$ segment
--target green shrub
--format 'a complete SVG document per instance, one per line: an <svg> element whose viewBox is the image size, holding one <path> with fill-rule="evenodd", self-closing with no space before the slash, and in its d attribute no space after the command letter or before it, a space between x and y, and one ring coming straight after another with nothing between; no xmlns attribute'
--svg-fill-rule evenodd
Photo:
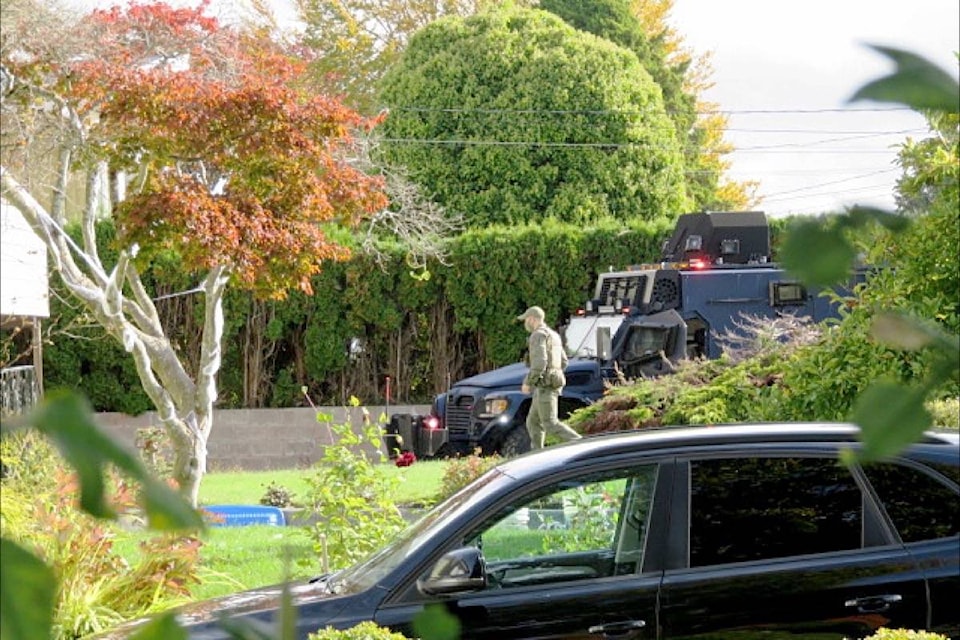
<svg viewBox="0 0 960 640"><path fill-rule="evenodd" d="M3 465L3 479L2 484L4 491L18 486L27 489L29 493L36 495L53 491L56 486L55 477L62 464L62 460L46 438L30 429L11 433L5 433L0 441L0 459Z"/></svg>
<svg viewBox="0 0 960 640"><path fill-rule="evenodd" d="M259 500L260 504L270 506L278 507L282 508L291 506L293 502L294 493L282 485L272 482L268 484L265 494Z"/></svg>
<svg viewBox="0 0 960 640"><path fill-rule="evenodd" d="M960 398L947 398L945 399L929 401L925 406L931 415L933 424L935 428L960 429Z"/></svg>
<svg viewBox="0 0 960 640"><path fill-rule="evenodd" d="M136 430L136 436L135 445L148 469L158 478L169 477L173 469L172 454L172 447L169 435L163 427L151 426Z"/></svg>
<svg viewBox="0 0 960 640"><path fill-rule="evenodd" d="M868 636L865 640L948 640L947 636L936 633L921 631L916 631L901 629L890 629L882 628L872 635Z"/></svg>
<svg viewBox="0 0 960 640"><path fill-rule="evenodd" d="M2 505L3 535L31 550L53 570L58 584L53 625L53 638L67 640L106 630L122 622L187 601L192 586L198 582L196 575L200 542L194 538L163 536L143 541L140 562L131 567L113 547L114 538L109 528L91 516L77 510L78 493L77 480L60 469L55 474L56 490L38 493L29 486L5 481ZM133 504L133 493L122 483L114 481L117 487L118 512Z"/></svg>
<svg viewBox="0 0 960 640"><path fill-rule="evenodd" d="M367 444L379 452L381 447L382 426L375 422L371 422L365 412L367 420L362 433L355 433L350 424L329 425L337 445L326 446L313 476L306 478L309 489L304 506L317 516L317 523L306 531L314 542L318 556L324 559L324 570L342 568L359 560L381 547L405 526L405 521L391 498L392 493L389 482L363 452L362 445ZM330 416L317 415L318 422L330 422ZM360 403L352 398L354 408Z"/></svg>
<svg viewBox="0 0 960 640"><path fill-rule="evenodd" d="M339 630L328 627L311 634L308 636L309 640L406 640L406 636L399 633L393 632L386 628L378 626L375 622L367 621L345 630Z"/></svg>
<svg viewBox="0 0 960 640"><path fill-rule="evenodd" d="M496 454L481 458L479 450L473 454L451 459L445 465L440 488L438 492L438 502L452 495L490 469L502 462L503 458Z"/></svg>
<svg viewBox="0 0 960 640"><path fill-rule="evenodd" d="M673 223L666 219L651 221L610 220L587 226L548 221L520 226L474 229L449 240L447 261L430 263L430 280L411 278L405 247L392 247L381 262L359 250L349 262L328 265L313 281L314 295L292 293L286 300L255 303L248 293L229 289L224 302L223 366L219 374L218 404L221 408L302 406L302 385L325 404L342 404L344 387L364 397L383 397L383 371L393 371L392 399L405 403L429 402L437 390L449 382L519 360L527 337L513 318L533 301L545 308L552 323L560 323L592 293L597 271L655 259ZM89 394L97 410L138 414L155 408L142 390L132 358L98 327L89 327L81 309L57 303L49 322L54 341L43 349L46 386L79 389ZM186 358L195 357L203 309L201 296L184 296L158 301L158 313L172 343L180 345ZM143 274L148 291L155 296L179 292L192 287L175 261L155 265ZM109 260L116 250L108 244L115 234L98 226L98 251ZM247 389L251 377L243 372L257 371L258 387ZM69 339L65 332L85 339ZM349 350L354 338L358 349Z"/></svg>

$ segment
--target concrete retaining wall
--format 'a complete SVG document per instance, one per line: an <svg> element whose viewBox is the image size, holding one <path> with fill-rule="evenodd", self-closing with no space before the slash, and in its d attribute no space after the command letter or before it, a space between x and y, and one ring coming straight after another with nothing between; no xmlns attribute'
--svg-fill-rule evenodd
<svg viewBox="0 0 960 640"><path fill-rule="evenodd" d="M356 433L361 431L365 415L361 408L321 407L316 410L309 408L230 410L215 410L213 429L208 444L208 471L227 470L259 470L307 468L319 460L325 446L334 441L330 424L344 424L349 420ZM155 411L135 416L118 413L97 413L97 423L115 437L131 447L135 446L138 429L159 425ZM428 413L428 405L411 406L391 406L388 414L405 413ZM385 414L385 406L366 407L372 421ZM318 422L317 413L332 417L332 422ZM375 452L372 447L363 447L372 456Z"/></svg>

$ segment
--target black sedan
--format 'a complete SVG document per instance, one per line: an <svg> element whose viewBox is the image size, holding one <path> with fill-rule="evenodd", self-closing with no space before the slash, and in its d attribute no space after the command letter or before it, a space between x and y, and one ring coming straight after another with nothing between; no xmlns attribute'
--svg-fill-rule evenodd
<svg viewBox="0 0 960 640"><path fill-rule="evenodd" d="M413 619L433 603L459 619L462 640L528 638L859 638L881 627L936 631L954 638L960 636L960 443L957 434L931 434L899 456L881 463L848 467L837 462L840 449L857 447L857 428L843 425L773 424L660 429L592 437L508 460L432 510L389 546L353 568L292 586L300 638L325 626L348 628L368 619L414 638ZM276 614L280 590L278 586L193 605L179 615L193 639L227 638L213 618L224 613L267 620Z"/></svg>

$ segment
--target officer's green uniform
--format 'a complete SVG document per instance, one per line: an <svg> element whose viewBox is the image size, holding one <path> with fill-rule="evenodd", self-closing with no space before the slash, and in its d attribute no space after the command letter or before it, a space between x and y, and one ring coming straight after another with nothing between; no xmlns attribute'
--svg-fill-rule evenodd
<svg viewBox="0 0 960 640"><path fill-rule="evenodd" d="M528 339L528 359L530 370L523 382L530 387L532 396L531 406L527 417L526 426L530 436L532 449L543 448L546 433L553 433L565 440L577 439L582 436L558 419L558 400L560 392L566 381L563 372L567 365L568 360L559 335L542 323L531 334Z"/></svg>

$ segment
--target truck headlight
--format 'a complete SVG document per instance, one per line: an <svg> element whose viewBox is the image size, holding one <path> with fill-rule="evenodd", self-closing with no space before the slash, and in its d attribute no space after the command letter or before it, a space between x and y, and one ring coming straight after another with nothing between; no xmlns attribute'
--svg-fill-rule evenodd
<svg viewBox="0 0 960 640"><path fill-rule="evenodd" d="M494 417L506 411L509 406L509 402L506 398L500 397L484 398L482 410L480 414L480 418L487 418Z"/></svg>

